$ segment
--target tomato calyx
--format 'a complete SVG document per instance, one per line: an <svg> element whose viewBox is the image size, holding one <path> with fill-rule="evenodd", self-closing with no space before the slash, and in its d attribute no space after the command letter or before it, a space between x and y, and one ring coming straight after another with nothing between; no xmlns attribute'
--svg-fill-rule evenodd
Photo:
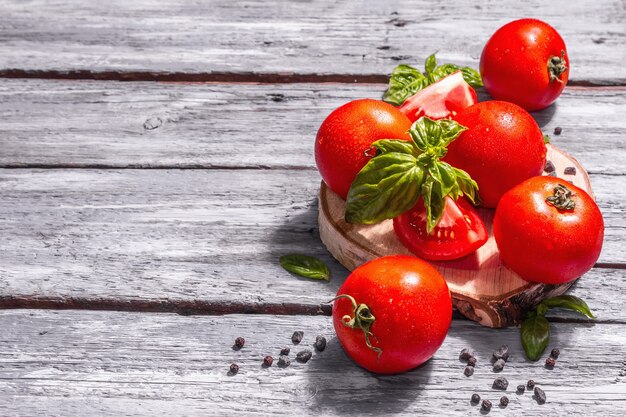
<svg viewBox="0 0 626 417"><path fill-rule="evenodd" d="M554 194L546 198L546 202L551 205L561 210L574 210L575 206L575 202L571 199L572 193L568 188L560 184L555 186L554 190Z"/></svg>
<svg viewBox="0 0 626 417"><path fill-rule="evenodd" d="M551 82L556 81L560 83L564 82L559 77L568 70L565 59L565 51L561 49L561 56L551 56L548 61L548 69L550 80Z"/></svg>
<svg viewBox="0 0 626 417"><path fill-rule="evenodd" d="M354 316L344 315L341 320L343 325L352 329L359 329L363 331L365 337L365 341L368 348L377 353L378 357L380 357L382 353L382 349L379 348L372 345L370 341L370 336L377 340L376 338L370 330L370 328L376 320L370 309L365 303L358 304L352 296L345 294L340 294L332 300L330 302L340 299L347 299L352 303Z"/></svg>

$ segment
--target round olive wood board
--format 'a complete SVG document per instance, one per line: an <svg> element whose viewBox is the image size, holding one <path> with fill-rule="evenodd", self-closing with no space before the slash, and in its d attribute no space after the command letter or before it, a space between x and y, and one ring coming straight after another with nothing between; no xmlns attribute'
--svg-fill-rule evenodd
<svg viewBox="0 0 626 417"><path fill-rule="evenodd" d="M559 285L551 285L527 282L501 264L495 240L492 233L493 209L480 208L478 211L484 222L489 234L489 238L486 244L473 254L454 261L431 261L447 281L452 297L454 306L466 317L488 327L503 327L517 323L524 311L546 298L562 294L572 285L574 281ZM395 254L412 254L396 239L391 219L374 225L358 225L346 223L344 219L345 201L332 191L322 181L319 198L319 227L321 239L329 251L342 265L351 270L368 261L383 256ZM585 190L593 197L590 183L587 173L575 159L557 148L548 144L547 160L552 162L556 175ZM575 167L575 174L564 174L566 167Z"/></svg>

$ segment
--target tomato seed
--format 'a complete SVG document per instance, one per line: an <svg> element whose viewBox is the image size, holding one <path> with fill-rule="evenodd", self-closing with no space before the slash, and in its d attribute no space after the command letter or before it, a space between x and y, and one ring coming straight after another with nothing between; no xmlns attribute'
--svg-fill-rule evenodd
<svg viewBox="0 0 626 417"><path fill-rule="evenodd" d="M273 363L273 357L268 355L269 356L265 356L263 361L263 365L267 367L271 366Z"/></svg>
<svg viewBox="0 0 626 417"><path fill-rule="evenodd" d="M475 393L471 396L471 400L470 400L472 404L478 404L480 401L480 396L476 393Z"/></svg>
<svg viewBox="0 0 626 417"><path fill-rule="evenodd" d="M544 172L548 173L553 172L555 171L555 167L552 161L548 160L544 168Z"/></svg>
<svg viewBox="0 0 626 417"><path fill-rule="evenodd" d="M326 338L320 335L316 337L316 340L314 345L316 350L320 352L325 350L327 343Z"/></svg>
<svg viewBox="0 0 626 417"><path fill-rule="evenodd" d="M535 398L538 404L544 404L546 401L546 395L544 391L540 388L539 387L535 387L534 390Z"/></svg>
<svg viewBox="0 0 626 417"><path fill-rule="evenodd" d="M499 377L495 379L492 386L495 389L502 390L506 390L509 384L507 379L503 377Z"/></svg>
<svg viewBox="0 0 626 417"><path fill-rule="evenodd" d="M302 363L306 363L307 362L311 359L312 355L312 352L309 350L304 350L302 351L297 353L296 358L297 361Z"/></svg>
<svg viewBox="0 0 626 417"><path fill-rule="evenodd" d="M280 355L285 355L283 356L289 355L290 351L290 348L288 347L286 347L281 350Z"/></svg>
<svg viewBox="0 0 626 417"><path fill-rule="evenodd" d="M500 399L500 405L503 407L507 407L509 403L509 398L506 396L502 396Z"/></svg>
<svg viewBox="0 0 626 417"><path fill-rule="evenodd" d="M564 174L567 175L575 175L576 173L576 168L572 166L571 166L564 168Z"/></svg>
<svg viewBox="0 0 626 417"><path fill-rule="evenodd" d="M245 344L245 339L242 337L237 337L235 340L234 345L237 349L241 349Z"/></svg>
<svg viewBox="0 0 626 417"><path fill-rule="evenodd" d="M302 340L304 333L303 331L295 331L293 334L291 339L294 344L299 344Z"/></svg>
<svg viewBox="0 0 626 417"><path fill-rule="evenodd" d="M491 410L492 406L492 405L491 401L487 400L483 400L481 408L485 411L488 412Z"/></svg>
<svg viewBox="0 0 626 417"><path fill-rule="evenodd" d="M550 354L550 356L553 358L557 360L560 354L560 350L557 348L553 348Z"/></svg>

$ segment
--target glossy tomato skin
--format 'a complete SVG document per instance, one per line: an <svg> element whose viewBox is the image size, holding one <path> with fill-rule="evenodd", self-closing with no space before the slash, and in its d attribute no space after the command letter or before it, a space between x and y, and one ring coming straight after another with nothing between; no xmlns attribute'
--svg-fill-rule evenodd
<svg viewBox="0 0 626 417"><path fill-rule="evenodd" d="M529 178L541 174L546 162L546 148L541 130L531 115L516 104L493 100L478 103L463 110L454 117L455 121L468 128L454 141L448 147L448 152L444 160L453 166L465 170L477 182L482 206L495 208L502 195L511 188Z"/></svg>
<svg viewBox="0 0 626 417"><path fill-rule="evenodd" d="M561 179L545 176L532 178L515 187L503 196L496 210L493 226L493 231L503 264L526 280L551 284L559 284L571 281L581 276L593 266L600 255L604 234L604 223L600 210L592 198L583 190ZM546 198L554 194L554 189L559 184L566 187L572 192L572 199L575 203L574 210L561 210L546 202Z"/></svg>
<svg viewBox="0 0 626 417"><path fill-rule="evenodd" d="M461 258L474 252L488 241L487 231L482 220L474 208L462 197L455 201L448 196L446 200L446 206L443 214L439 222L429 235L426 230L426 211L421 198L414 208L393 219L394 230L401 243L417 256L429 260L449 260Z"/></svg>
<svg viewBox="0 0 626 417"><path fill-rule="evenodd" d="M346 199L350 186L356 175L370 159L365 155L365 151L370 148L373 142L380 139L400 139L411 140L407 132L411 126L411 121L402 113L393 106L382 101L369 99L360 99L348 103L336 109L324 120L317 133L315 145L315 158L318 169L327 186L344 199Z"/></svg>
<svg viewBox="0 0 626 417"><path fill-rule="evenodd" d="M369 371L382 374L391 374L404 372L417 367L431 358L444 341L451 323L452 307L450 292L444 279L434 267L419 258L403 255L396 255L375 259L355 269L340 288L337 295L347 294L353 297L358 304L366 303L375 319L370 330L375 337L370 338L372 345L383 350L380 356L366 345L363 330L349 328L342 323L342 317L346 315L354 316L351 302L346 299L337 299L333 306L333 322L338 339L349 356L358 364Z"/></svg>
<svg viewBox="0 0 626 417"><path fill-rule="evenodd" d="M521 19L509 23L497 30L487 42L482 52L480 62L480 71L485 88L494 99L514 102L529 111L539 110L548 106L556 100L564 88L568 80L570 69L570 65L564 41L555 29L546 23L536 19ZM567 70L558 76L556 80L551 80L548 68L548 62L552 56L560 57L564 51L563 60Z"/></svg>
<svg viewBox="0 0 626 417"><path fill-rule="evenodd" d="M406 100L398 109L403 113L413 122L424 116L428 117L434 120L450 117L466 107L477 103L477 96L475 91L463 78L462 73L459 71L445 77L421 90Z"/></svg>

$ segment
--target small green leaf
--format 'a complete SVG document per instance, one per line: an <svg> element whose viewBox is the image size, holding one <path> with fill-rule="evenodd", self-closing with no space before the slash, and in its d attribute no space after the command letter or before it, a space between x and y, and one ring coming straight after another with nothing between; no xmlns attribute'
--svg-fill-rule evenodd
<svg viewBox="0 0 626 417"><path fill-rule="evenodd" d="M468 129L452 120L442 119L435 121L427 117L423 117L414 122L409 131L410 135L418 149L423 152L430 151L431 156L435 156L438 158L445 156L445 148L460 135L464 131ZM433 151L440 150L437 152Z"/></svg>
<svg viewBox="0 0 626 417"><path fill-rule="evenodd" d="M435 69L437 65L436 61L435 54L430 54L425 61L425 70L427 75L432 73Z"/></svg>
<svg viewBox="0 0 626 417"><path fill-rule="evenodd" d="M428 176L424 182L422 189L422 196L427 215L427 220L426 224L427 228L427 233L430 233L435 227L439 221L445 209L445 200L442 194L442 186L440 182L431 176Z"/></svg>
<svg viewBox="0 0 626 417"><path fill-rule="evenodd" d="M308 278L330 281L330 271L326 264L322 261L314 257L300 254L288 254L280 257L280 265L286 270L297 275Z"/></svg>
<svg viewBox="0 0 626 417"><path fill-rule="evenodd" d="M439 141L439 146L447 146L459 136L464 131L468 130L468 128L460 124L455 121L447 119L437 120L442 132Z"/></svg>
<svg viewBox="0 0 626 417"><path fill-rule="evenodd" d="M395 139L382 139L372 143L372 147L374 147L378 150L377 155L394 152L403 153L417 156L419 152L416 148L414 143L411 141Z"/></svg>
<svg viewBox="0 0 626 417"><path fill-rule="evenodd" d="M401 64L394 69L389 80L389 87L383 96L383 100L390 103L398 106L404 103L405 100L416 92L421 90L429 84L428 79L417 69L408 65Z"/></svg>
<svg viewBox="0 0 626 417"><path fill-rule="evenodd" d="M545 134L543 136L544 144L549 144L551 141L551 139L549 135Z"/></svg>
<svg viewBox="0 0 626 417"><path fill-rule="evenodd" d="M534 361L538 360L548 344L550 335L550 325L547 319L542 316L534 316L523 321L520 334L521 338L521 342L526 355L529 359Z"/></svg>
<svg viewBox="0 0 626 417"><path fill-rule="evenodd" d="M347 198L345 217L346 222L361 224L374 224L386 219L394 218L413 207L418 200L425 174L424 169L413 155L396 152L392 152L379 155L371 159L357 175L350 188Z"/></svg>
<svg viewBox="0 0 626 417"><path fill-rule="evenodd" d="M455 172L460 191L466 197L474 204L478 203L477 195L478 187L477 183L472 179L466 171L453 167L453 169Z"/></svg>
<svg viewBox="0 0 626 417"><path fill-rule="evenodd" d="M543 303L541 303L537 306L536 311L536 315L542 316L546 316L545 315L548 310L548 306L547 306Z"/></svg>
<svg viewBox="0 0 626 417"><path fill-rule="evenodd" d="M559 308L566 309L578 312L592 319L595 318L585 301L575 296L569 295L563 295L555 297L543 301L542 304L544 304L550 308Z"/></svg>

